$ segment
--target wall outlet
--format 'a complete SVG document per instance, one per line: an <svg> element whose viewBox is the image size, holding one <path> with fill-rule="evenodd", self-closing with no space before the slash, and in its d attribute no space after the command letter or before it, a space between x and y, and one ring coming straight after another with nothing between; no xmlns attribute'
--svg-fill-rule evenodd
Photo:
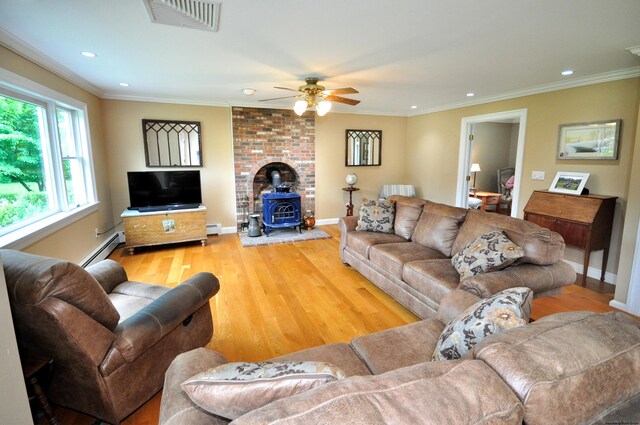
<svg viewBox="0 0 640 425"><path fill-rule="evenodd" d="M543 171L532 171L531 178L533 180L544 180L545 176L545 172Z"/></svg>

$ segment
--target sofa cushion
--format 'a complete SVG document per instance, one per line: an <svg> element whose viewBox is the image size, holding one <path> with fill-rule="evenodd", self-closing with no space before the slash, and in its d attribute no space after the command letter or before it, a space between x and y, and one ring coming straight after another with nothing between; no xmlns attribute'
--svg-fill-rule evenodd
<svg viewBox="0 0 640 425"><path fill-rule="evenodd" d="M351 378L327 384L295 396L279 400L236 419L236 425L288 424L366 424L371 425L394 424L469 424L514 425L522 423L522 407L520 401L488 366L479 361L427 362L374 376Z"/></svg>
<svg viewBox="0 0 640 425"><path fill-rule="evenodd" d="M394 227L394 233L408 240L410 239L422 213L424 204L428 201L411 197L393 195L386 199L391 202L395 202L396 208Z"/></svg>
<svg viewBox="0 0 640 425"><path fill-rule="evenodd" d="M518 259L524 257L524 250L509 240L500 230L481 235L454 255L451 261L457 272L459 273L461 281L467 277L503 269L514 263Z"/></svg>
<svg viewBox="0 0 640 425"><path fill-rule="evenodd" d="M384 233L361 231L352 231L347 233L346 240L346 245L365 258L369 260L369 251L372 246L379 244L402 242L407 243L406 239L392 233Z"/></svg>
<svg viewBox="0 0 640 425"><path fill-rule="evenodd" d="M470 210L467 214L466 218L453 245L452 254L459 252L462 248L482 234L497 230L503 230L506 236L516 244L524 249L525 256L518 262L523 262L541 265L547 265L554 264L562 258L565 246L563 238L557 233L529 222L516 218L498 214L474 210Z"/></svg>
<svg viewBox="0 0 640 425"><path fill-rule="evenodd" d="M532 291L528 288L520 287L518 288L511 288L500 292L489 298L481 300L469 307L458 317L446 325L438 340L433 353L433 360L453 360L462 358L475 345L488 336L511 328L524 326L528 323L531 309Z"/></svg>
<svg viewBox="0 0 640 425"><path fill-rule="evenodd" d="M374 375L424 362L431 361L431 357L437 341L444 327L443 323L435 319L424 320L358 337L351 341L351 345L358 355L366 364Z"/></svg>
<svg viewBox="0 0 640 425"><path fill-rule="evenodd" d="M603 314L587 312L572 312L556 314L542 318L525 327L506 331L488 338L473 349L473 356L486 362L505 381L524 403L524 422L531 425L557 423L560 417L563 424L579 424L590 423L616 406L625 402L640 391L640 322L621 313L614 312Z"/></svg>
<svg viewBox="0 0 640 425"><path fill-rule="evenodd" d="M423 212L412 236L412 241L433 249L441 253L447 257L451 257L451 250L458 233L461 224L464 220L467 213L466 209L459 208L447 205L431 202L427 202L424 207Z"/></svg>
<svg viewBox="0 0 640 425"><path fill-rule="evenodd" d="M366 231L386 233L393 233L393 226L395 214L395 203L386 201L370 200L363 199L360 206L358 222L356 229L356 231Z"/></svg>
<svg viewBox="0 0 640 425"><path fill-rule="evenodd" d="M340 369L328 363L307 361L291 362L268 362L249 363L245 362L223 364L199 373L183 382L181 386L193 402L205 410L219 416L234 419L245 413L265 405L275 400L303 392L328 382L344 379L345 375Z"/></svg>
<svg viewBox="0 0 640 425"><path fill-rule="evenodd" d="M402 279L402 273L404 265L408 262L419 260L438 259L442 259L446 257L438 252L414 242L401 242L403 243L379 244L371 247L369 251L369 257L371 261L400 280Z"/></svg>
<svg viewBox="0 0 640 425"><path fill-rule="evenodd" d="M270 360L279 362L302 361L313 361L330 363L340 368L347 376L360 375L370 375L370 371L354 351L350 345L342 343L323 345L280 356Z"/></svg>
<svg viewBox="0 0 640 425"><path fill-rule="evenodd" d="M459 280L459 276L449 259L438 259L434 260L422 260L406 263L403 269L403 281L420 293L439 304L441 299L460 284Z"/></svg>

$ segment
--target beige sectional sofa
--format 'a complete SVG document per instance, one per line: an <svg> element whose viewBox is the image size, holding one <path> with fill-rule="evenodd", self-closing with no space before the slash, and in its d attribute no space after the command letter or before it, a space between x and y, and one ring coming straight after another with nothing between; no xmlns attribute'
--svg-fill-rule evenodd
<svg viewBox="0 0 640 425"><path fill-rule="evenodd" d="M233 424L448 424L510 424L545 425L552 424L639 423L640 412L640 322L621 313L598 314L589 312L561 313L543 318L527 326L508 330L486 337L461 360L431 361L431 356L445 324L478 298L464 290L454 290L444 297L436 317L357 338L349 344L333 344L309 349L273 359L277 361L322 361L338 366L348 377L301 393L276 400L236 418ZM201 348L178 356L167 371L161 405L159 425L226 424L231 420L207 412L192 402L181 387L181 383L201 372L228 362L222 355L212 350ZM257 391L244 397L263 397L265 392Z"/></svg>
<svg viewBox="0 0 640 425"><path fill-rule="evenodd" d="M559 234L520 219L478 210L468 210L425 200L400 196L392 196L387 200L394 201L396 206L393 233L381 233L356 230L358 215L340 218L339 223L341 232L340 255L344 263L348 264L421 318L433 317L443 297L453 289L460 288L484 299L506 288L523 286L531 288L536 296L548 295L560 292L562 286L573 284L576 278L575 270L562 259L565 243ZM451 263L451 257L479 236L495 230L502 230L509 239L524 249L525 256L515 264L502 270L468 277L461 281L458 273Z"/></svg>

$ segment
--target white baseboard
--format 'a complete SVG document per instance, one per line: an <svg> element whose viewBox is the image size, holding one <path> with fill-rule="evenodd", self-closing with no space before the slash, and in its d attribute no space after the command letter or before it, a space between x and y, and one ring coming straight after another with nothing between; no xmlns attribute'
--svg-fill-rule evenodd
<svg viewBox="0 0 640 425"><path fill-rule="evenodd" d="M611 300L609 303L610 306L615 308L620 309L624 311L628 311L628 308L626 303L623 303L615 300Z"/></svg>
<svg viewBox="0 0 640 425"><path fill-rule="evenodd" d="M321 225L338 224L338 218L332 218L328 219L316 219L316 225Z"/></svg>
<svg viewBox="0 0 640 425"><path fill-rule="evenodd" d="M79 264L83 267L86 267L94 264L107 258L115 249L120 243L124 242L124 232L115 232L108 237L88 256Z"/></svg>
<svg viewBox="0 0 640 425"><path fill-rule="evenodd" d="M222 226L219 222L214 224L206 224L206 231L207 235L217 235L221 234L222 230Z"/></svg>
<svg viewBox="0 0 640 425"><path fill-rule="evenodd" d="M231 234L238 233L237 227L233 226L235 227L225 227L221 228L221 233L219 234Z"/></svg>
<svg viewBox="0 0 640 425"><path fill-rule="evenodd" d="M601 276L601 269L595 268L597 267L588 267L587 276L599 280ZM615 285L617 278L617 274L608 272L605 272L605 282ZM583 265L575 262L571 261L565 259L565 261L573 267L576 272L581 274L583 271Z"/></svg>

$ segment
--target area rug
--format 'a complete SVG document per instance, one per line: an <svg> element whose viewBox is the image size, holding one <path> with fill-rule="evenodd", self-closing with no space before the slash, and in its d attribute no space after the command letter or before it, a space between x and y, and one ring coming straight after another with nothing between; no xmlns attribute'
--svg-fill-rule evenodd
<svg viewBox="0 0 640 425"><path fill-rule="evenodd" d="M322 230L316 228L309 230L303 230L300 234L297 229L288 228L286 229L272 229L268 238L264 233L258 237L249 237L245 232L239 235L243 247L245 247L278 244L292 242L296 242L319 239L330 238L331 236Z"/></svg>

